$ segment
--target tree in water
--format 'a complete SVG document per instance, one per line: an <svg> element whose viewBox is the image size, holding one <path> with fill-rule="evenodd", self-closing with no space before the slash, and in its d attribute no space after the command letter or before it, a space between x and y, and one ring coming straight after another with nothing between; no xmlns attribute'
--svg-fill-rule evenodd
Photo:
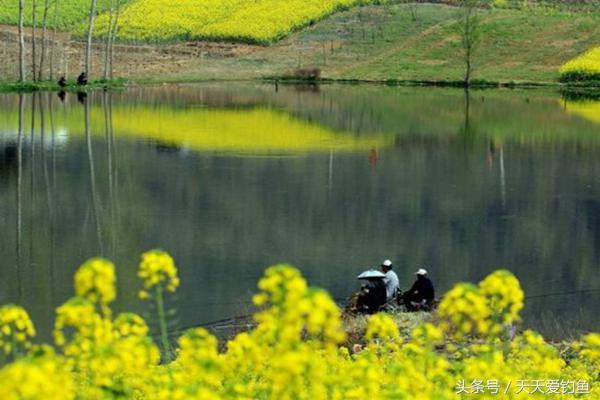
<svg viewBox="0 0 600 400"><path fill-rule="evenodd" d="M85 62L85 68L84 72L89 78L91 71L92 46L92 38L93 34L94 20L96 12L96 8L97 0L91 0L89 16L89 23L87 35L87 40Z"/></svg>
<svg viewBox="0 0 600 400"><path fill-rule="evenodd" d="M486 5L488 1L482 0L460 0L460 10L457 27L461 39L461 43L463 51L463 57L465 64L464 84L468 87L471 83L473 68L473 58L481 39L481 20L478 8Z"/></svg>

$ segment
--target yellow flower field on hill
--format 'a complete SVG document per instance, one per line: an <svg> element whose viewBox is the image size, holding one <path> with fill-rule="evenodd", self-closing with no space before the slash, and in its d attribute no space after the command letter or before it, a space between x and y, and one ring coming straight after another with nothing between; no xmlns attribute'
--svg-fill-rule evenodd
<svg viewBox="0 0 600 400"><path fill-rule="evenodd" d="M358 5L379 2L378 0L208 0L179 0L175 2L170 0L137 0L126 6L120 17L118 37L123 40L189 40L196 39L229 40L265 44L279 39L298 29L308 25L335 12ZM108 16L104 15L98 19L98 34L105 34L108 21Z"/></svg>
<svg viewBox="0 0 600 400"><path fill-rule="evenodd" d="M596 80L600 80L600 45L569 61L560 68L561 81L573 81Z"/></svg>

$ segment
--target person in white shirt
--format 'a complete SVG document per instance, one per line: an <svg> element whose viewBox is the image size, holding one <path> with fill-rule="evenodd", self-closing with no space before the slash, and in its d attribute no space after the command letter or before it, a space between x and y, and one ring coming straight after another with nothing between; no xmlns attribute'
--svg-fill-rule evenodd
<svg viewBox="0 0 600 400"><path fill-rule="evenodd" d="M386 287L386 292L387 302L391 301L395 299L396 293L399 288L399 280L397 274L393 270L393 266L392 261L386 260L382 263L381 268L382 272L385 274L385 278L383 278L384 283Z"/></svg>

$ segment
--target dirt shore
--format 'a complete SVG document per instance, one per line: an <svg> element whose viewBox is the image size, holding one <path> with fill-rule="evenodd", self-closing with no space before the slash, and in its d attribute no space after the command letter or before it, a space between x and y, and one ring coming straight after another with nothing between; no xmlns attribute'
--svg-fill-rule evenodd
<svg viewBox="0 0 600 400"><path fill-rule="evenodd" d="M127 78L142 78L152 76L168 77L172 75L187 75L203 69L206 64L230 58L237 58L259 51L264 51L264 47L234 43L196 42L181 42L173 44L116 44L114 51L114 75ZM44 72L45 78L50 76L50 52L52 47L54 54L54 78L64 75L71 79L82 70L85 54L85 43L75 39L68 33L58 32L55 37L53 30L47 33L48 44ZM3 61L0 65L0 80L13 80L17 78L18 70L18 30L15 26L0 25L0 56ZM93 46L92 65L92 75L102 76L104 68L105 43L97 43ZM32 30L28 27L25 32L26 48L26 58L28 65L28 73L31 73ZM42 31L38 28L36 35L37 58L39 63L42 44Z"/></svg>

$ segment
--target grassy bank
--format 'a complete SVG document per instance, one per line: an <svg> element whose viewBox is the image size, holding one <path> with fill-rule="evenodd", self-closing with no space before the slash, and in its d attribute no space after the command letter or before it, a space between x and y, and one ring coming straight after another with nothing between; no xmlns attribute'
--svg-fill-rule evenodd
<svg viewBox="0 0 600 400"><path fill-rule="evenodd" d="M384 314L394 322L402 339L406 341L410 340L412 332L418 327L428 323L437 323L434 313L418 312L413 313L401 312L390 312ZM356 349L356 345L363 346L365 343L364 339L368 328L370 316L362 315L355 315L351 316L344 316L343 321L344 329L346 333L346 339L344 346L350 349ZM577 339L570 333L565 331L564 336L560 336L548 339L550 344L562 352L569 347L569 342ZM453 342L448 338L447 343Z"/></svg>
<svg viewBox="0 0 600 400"><path fill-rule="evenodd" d="M431 313L419 312L412 313L400 312L386 313L386 315L393 320L396 325L401 336L406 339L410 338L410 333L417 327L431 321L433 317ZM364 339L368 326L370 316L363 315L359 315L345 316L343 320L345 332L347 333L345 346L351 348L356 344L360 345L364 344Z"/></svg>

